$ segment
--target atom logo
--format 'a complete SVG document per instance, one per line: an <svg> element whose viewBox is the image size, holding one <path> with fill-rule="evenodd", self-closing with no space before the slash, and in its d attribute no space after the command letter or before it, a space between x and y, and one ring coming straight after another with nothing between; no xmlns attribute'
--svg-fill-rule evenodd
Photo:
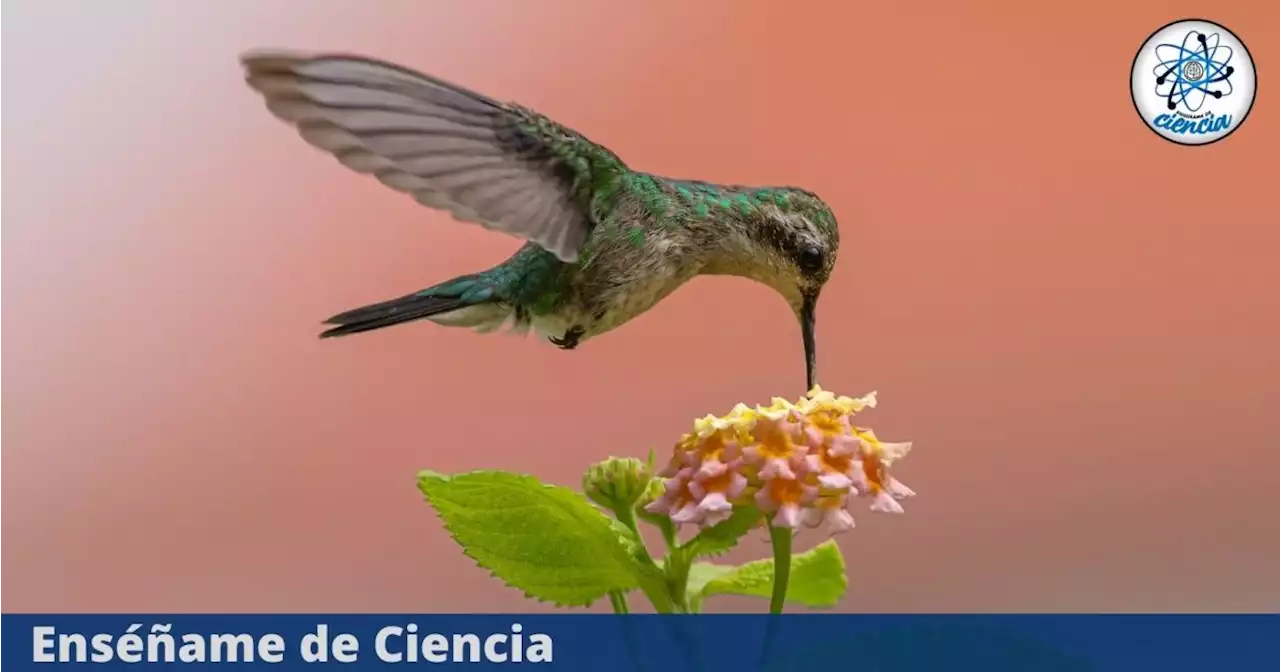
<svg viewBox="0 0 1280 672"><path fill-rule="evenodd" d="M1156 45L1155 51L1158 62L1153 71L1156 76L1156 94L1165 99L1167 108L1174 111L1181 104L1188 112L1195 113L1201 109L1207 98L1220 99L1231 94L1234 88L1230 79L1236 69L1229 64L1234 54L1232 48L1222 43L1218 32L1208 35L1197 30L1191 30L1184 35L1181 44L1162 43Z"/></svg>
<svg viewBox="0 0 1280 672"><path fill-rule="evenodd" d="M1164 139L1180 145L1202 146L1215 143L1234 133L1245 122L1255 102L1257 89L1257 74L1253 58L1244 42L1234 32L1218 23L1203 19L1184 19L1166 24L1152 32L1137 50L1130 70L1130 91L1135 110L1148 128Z"/></svg>

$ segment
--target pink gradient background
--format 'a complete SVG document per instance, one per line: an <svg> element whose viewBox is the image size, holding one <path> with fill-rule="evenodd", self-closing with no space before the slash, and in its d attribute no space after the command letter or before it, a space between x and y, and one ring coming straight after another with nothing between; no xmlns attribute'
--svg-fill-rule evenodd
<svg viewBox="0 0 1280 672"><path fill-rule="evenodd" d="M917 444L898 474L920 493L903 517L859 515L859 529L841 539L852 577L844 611L1275 610L1279 605L1280 335L1275 91L1280 5L1254 0L1213 2L1211 16L1243 37L1260 69L1260 94L1248 122L1226 142L1193 149L1166 143L1142 126L1126 91L1132 54L1158 25L1208 10L1203 2L942 3L694 2L230 2L39 2L4 4L4 217L3 556L4 611L513 611L546 609L497 584L461 554L415 491L416 471L505 467L573 486L590 460L668 446L696 415L803 391L797 328L780 299L743 279L699 279L627 327L567 354L536 342L414 325L332 342L316 339L323 317L500 261L520 243L422 208L313 150L269 114L242 81L236 55L263 46L368 52L540 110L609 146L637 169L722 182L805 185L831 202L842 224L842 258L818 311L821 382L845 394L879 390L881 407L866 418L883 437ZM758 538L731 557L744 560L767 552ZM763 609L763 602L722 601L712 609Z"/></svg>

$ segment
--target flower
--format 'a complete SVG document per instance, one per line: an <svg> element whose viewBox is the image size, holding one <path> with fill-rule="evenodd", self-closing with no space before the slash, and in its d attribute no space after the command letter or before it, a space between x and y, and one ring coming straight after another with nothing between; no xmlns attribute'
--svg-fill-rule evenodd
<svg viewBox="0 0 1280 672"><path fill-rule="evenodd" d="M707 526L716 524L729 517L732 510L732 500L740 496L746 489L748 482L746 476L736 469L727 467L715 476L704 476L700 478L698 474L688 483L688 490L697 503L698 521L701 525Z"/></svg>
<svg viewBox="0 0 1280 672"><path fill-rule="evenodd" d="M728 517L734 506L756 505L774 525L792 528L824 526L836 533L855 527L848 508L854 497L870 497L872 512L902 513L901 500L916 494L888 473L891 466L909 452L912 444L881 442L872 430L854 425L852 419L857 413L876 406L876 392L857 398L840 396L815 386L806 396L794 402L775 396L767 406L738 404L725 416L708 415L695 421L692 432L680 437L667 467L659 475L666 478L663 493L642 507L649 515L665 515L678 524L714 525Z"/></svg>
<svg viewBox="0 0 1280 672"><path fill-rule="evenodd" d="M846 509L848 494L836 494L819 498L815 506L805 510L803 521L807 527L818 527L825 524L835 533L846 531L853 528L855 524L853 517Z"/></svg>
<svg viewBox="0 0 1280 672"><path fill-rule="evenodd" d="M818 498L818 488L805 483L801 479L777 477L765 480L755 498L756 503L763 512L776 514L776 518L781 520L783 525L794 529L800 524L801 508L811 504Z"/></svg>
<svg viewBox="0 0 1280 672"><path fill-rule="evenodd" d="M848 491L860 476L860 467L851 443L838 440L846 437L838 436L819 444L814 452L806 457L806 472L817 485L825 489L832 490Z"/></svg>
<svg viewBox="0 0 1280 672"><path fill-rule="evenodd" d="M697 504L689 486L692 480L693 469L687 468L682 470L673 478L667 482L667 489L663 497L647 508L650 512L665 511L676 523L694 522L698 516Z"/></svg>
<svg viewBox="0 0 1280 672"><path fill-rule="evenodd" d="M875 408L877 401L876 397L877 393L873 391L862 397L856 399L844 396L837 396L831 392L824 390L819 386L815 386L797 405L806 413L816 409L833 410L844 415L851 415L868 408Z"/></svg>
<svg viewBox="0 0 1280 672"><path fill-rule="evenodd" d="M693 523L702 526L710 526L722 521L730 515L733 507L732 500L740 496L747 487L747 478L737 468L741 461L735 461L717 474L713 476L702 475L692 467L687 467L666 481L664 494L642 508L648 514L667 514L676 524Z"/></svg>
<svg viewBox="0 0 1280 672"><path fill-rule="evenodd" d="M913 491L894 478L888 475L888 468L896 461L902 458L910 451L911 443L889 443L881 442L870 429L854 428L861 444L861 466L864 478L863 491L874 498L871 507L873 511L896 513L903 513L903 509L897 501L915 495Z"/></svg>
<svg viewBox="0 0 1280 672"><path fill-rule="evenodd" d="M808 450L808 445L804 441L803 427L799 423L794 410L790 409L784 411L770 412L761 409L761 418L757 420L751 434L752 440L744 450L744 458L754 466L759 467L758 477L763 480L770 480L776 477L787 479L796 479L795 468L800 465L800 460Z"/></svg>

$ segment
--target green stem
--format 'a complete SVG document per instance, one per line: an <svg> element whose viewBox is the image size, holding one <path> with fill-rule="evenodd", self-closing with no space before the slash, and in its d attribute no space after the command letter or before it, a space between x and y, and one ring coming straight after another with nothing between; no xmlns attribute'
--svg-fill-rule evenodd
<svg viewBox="0 0 1280 672"><path fill-rule="evenodd" d="M637 520L634 511L629 509L622 509L614 512L618 521L624 525L633 535L637 544L646 557L651 557L648 552L638 528Z"/></svg>
<svg viewBox="0 0 1280 672"><path fill-rule="evenodd" d="M612 607L615 614L625 614L629 613L626 596L622 591L610 591L609 596Z"/></svg>
<svg viewBox="0 0 1280 672"><path fill-rule="evenodd" d="M665 585L661 585L656 582L651 583L642 583L640 587L641 591L645 594L653 606L655 611L660 614L669 614L675 612L676 608L672 600L665 589Z"/></svg>
<svg viewBox="0 0 1280 672"><path fill-rule="evenodd" d="M634 511L627 509L613 511L617 520L632 533L637 547L635 555L637 561L652 571L653 580L642 580L639 587L652 604L658 613L670 613L676 609L677 605L673 604L670 592L661 581L662 570L655 562L645 546L643 538L639 531Z"/></svg>
<svg viewBox="0 0 1280 672"><path fill-rule="evenodd" d="M662 518L659 527L669 552L675 550L679 545L674 524L669 518Z"/></svg>
<svg viewBox="0 0 1280 672"><path fill-rule="evenodd" d="M786 527L778 527L771 524L770 529L774 563L774 572L772 593L770 605L770 614L781 614L787 593L791 564L792 552L792 530Z"/></svg>
<svg viewBox="0 0 1280 672"><path fill-rule="evenodd" d="M666 570L668 588L676 610L680 613L690 613L687 594L689 572L693 557L684 552L678 550L669 554Z"/></svg>

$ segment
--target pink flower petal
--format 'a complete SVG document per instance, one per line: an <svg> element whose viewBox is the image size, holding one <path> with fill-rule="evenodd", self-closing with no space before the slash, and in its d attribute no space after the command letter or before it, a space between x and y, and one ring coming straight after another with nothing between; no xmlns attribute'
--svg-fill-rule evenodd
<svg viewBox="0 0 1280 672"><path fill-rule="evenodd" d="M735 498L741 495L748 485L748 479L740 473L735 473L732 478L729 486L726 492L726 496L730 498Z"/></svg>
<svg viewBox="0 0 1280 672"><path fill-rule="evenodd" d="M701 479L712 478L721 475L727 468L726 464L717 459L710 459L703 462L696 473L695 478Z"/></svg>
<svg viewBox="0 0 1280 672"><path fill-rule="evenodd" d="M851 493L862 496L869 494L870 489L866 479L861 461L854 460L852 464L850 470L847 474L851 480Z"/></svg>
<svg viewBox="0 0 1280 672"><path fill-rule="evenodd" d="M776 478L781 478L787 480L792 480L797 477L786 460L781 458L771 458L766 460L764 466L759 473L760 480L770 480Z"/></svg>
<svg viewBox="0 0 1280 672"><path fill-rule="evenodd" d="M662 497L644 506L644 511L655 514L669 514L671 503L670 498Z"/></svg>
<svg viewBox="0 0 1280 672"><path fill-rule="evenodd" d="M712 492L701 498L698 508L704 512L714 512L732 510L732 505L726 498L724 493L716 492Z"/></svg>
<svg viewBox="0 0 1280 672"><path fill-rule="evenodd" d="M857 438L850 435L842 435L833 438L828 449L829 454L834 457L843 457L852 454L858 449L860 442Z"/></svg>
<svg viewBox="0 0 1280 672"><path fill-rule="evenodd" d="M721 476L727 471L736 471L741 468L743 462L741 458L737 458L728 462L712 459L703 463L698 471L693 475L693 479L699 481L704 481Z"/></svg>
<svg viewBox="0 0 1280 672"><path fill-rule="evenodd" d="M792 503L782 505L778 512L777 518L781 520L783 526L795 529L799 526L800 520L801 510L799 506Z"/></svg>
<svg viewBox="0 0 1280 672"><path fill-rule="evenodd" d="M695 504L689 503L676 512L671 515L673 522L680 523L684 523L693 522L697 520L701 517L701 513Z"/></svg>
<svg viewBox="0 0 1280 672"><path fill-rule="evenodd" d="M832 534L836 534L850 530L855 527L855 523L854 519L850 513L842 508L828 509L825 517Z"/></svg>
<svg viewBox="0 0 1280 672"><path fill-rule="evenodd" d="M890 495L896 499L902 499L915 496L915 492L894 478L889 477L885 485L885 489Z"/></svg>
<svg viewBox="0 0 1280 672"><path fill-rule="evenodd" d="M870 507L872 511L876 512L900 514L904 513L902 506L891 496L886 492L882 492L876 495Z"/></svg>
<svg viewBox="0 0 1280 672"><path fill-rule="evenodd" d="M697 481L690 481L688 484L688 489L695 499L702 499L706 494L706 490L702 484Z"/></svg>
<svg viewBox="0 0 1280 672"><path fill-rule="evenodd" d="M838 472L824 472L818 478L819 484L824 488L839 490L847 490L853 485L853 481L846 475Z"/></svg>
<svg viewBox="0 0 1280 672"><path fill-rule="evenodd" d="M706 512L700 522L701 527L709 527L720 523L727 519L731 516L731 511L727 510L723 511L716 511Z"/></svg>
<svg viewBox="0 0 1280 672"><path fill-rule="evenodd" d="M754 498L758 507L763 511L769 512L776 510L776 505L769 493L767 488L763 488L755 494Z"/></svg>

